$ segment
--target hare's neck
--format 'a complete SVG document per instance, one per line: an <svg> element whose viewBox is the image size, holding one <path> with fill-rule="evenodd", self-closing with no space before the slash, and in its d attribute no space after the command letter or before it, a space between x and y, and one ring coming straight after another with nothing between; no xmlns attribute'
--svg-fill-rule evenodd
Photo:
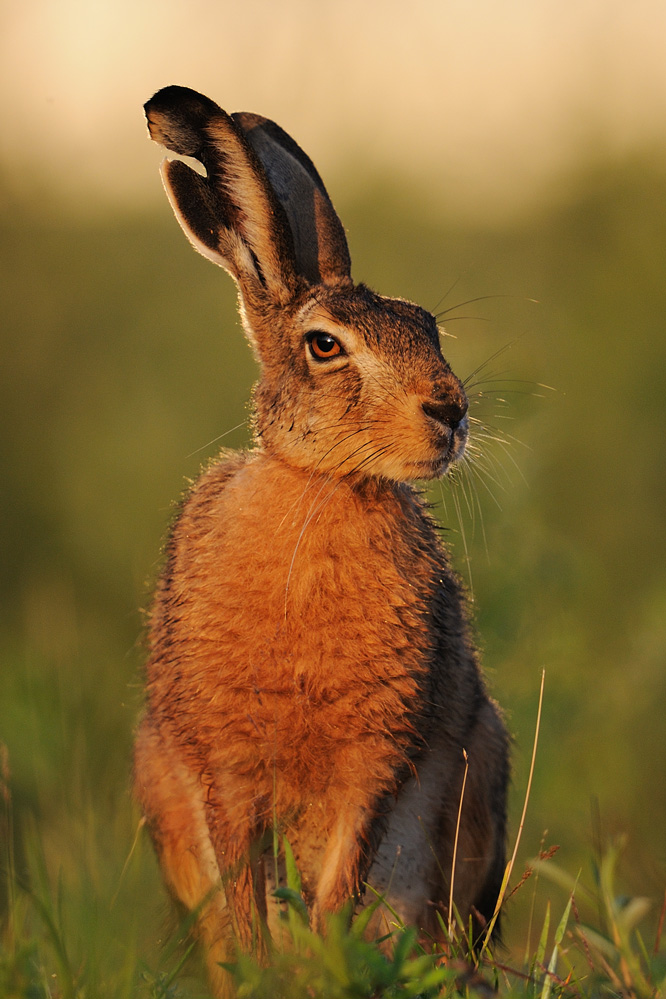
<svg viewBox="0 0 666 999"><path fill-rule="evenodd" d="M414 492L408 486L377 479L358 481L305 472L263 452L232 456L209 469L196 484L177 522L170 547L173 558L186 560L191 578L189 586L193 593L212 602L210 616L218 616L225 605L231 617L274 634L288 621L291 629L300 620L309 632L323 605L333 608L336 618L355 613L361 601L383 620L388 603L427 606L447 570L447 560L432 521Z"/></svg>
<svg viewBox="0 0 666 999"><path fill-rule="evenodd" d="M435 581L445 572L446 558L433 524L411 487L378 479L352 480L308 473L267 455L254 453L229 479L206 514L214 516L213 532L219 538L218 571L250 587L261 576L260 588L265 613L273 612L278 618L306 616L312 593L325 593L336 602L338 615L349 605L349 593L360 588L366 596L371 589L378 590L378 600L386 600L386 588L420 590L420 598L426 603Z"/></svg>
<svg viewBox="0 0 666 999"><path fill-rule="evenodd" d="M409 485L374 476L337 476L299 468L263 451L258 451L251 454L243 472L236 479L236 486L257 498L263 495L265 502L260 504L263 524L267 517L288 534L289 524L294 528L312 533L336 532L342 525L363 524L364 536L375 525L384 533L400 533L406 528L411 532L415 520L420 522L424 514L423 506L415 492Z"/></svg>

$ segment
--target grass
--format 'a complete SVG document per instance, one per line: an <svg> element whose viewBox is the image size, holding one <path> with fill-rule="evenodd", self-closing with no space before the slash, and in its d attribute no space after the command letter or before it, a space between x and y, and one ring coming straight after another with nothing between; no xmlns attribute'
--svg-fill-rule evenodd
<svg viewBox="0 0 666 999"><path fill-rule="evenodd" d="M303 916L301 900L295 891L287 901L285 936L288 945L273 949L268 966L262 966L250 955L241 955L229 969L241 997L285 999L395 999L490 995L542 997L633 997L645 999L662 995L666 986L666 954L662 940L663 908L656 933L650 940L640 930L649 908L646 899L621 897L615 893L618 846L610 845L592 884L582 884L549 861L537 861L535 875L572 885L568 901L557 907L549 901L533 947L528 944L522 963L498 949L493 955L485 948L468 951L466 942L454 939L446 958L437 948L425 949L418 944L416 930L396 924L389 937L369 942L363 937L364 916L352 922L347 911L332 916L325 938L313 932ZM91 954L76 962L67 934L68 898L62 886L42 882L38 887L14 884L8 918L2 930L3 951L0 960L0 995L5 999L76 999L105 996L175 999L206 994L190 978L193 943L191 921L182 923L167 942L159 964L152 964L138 956L132 940L127 940L127 958L103 979ZM581 914L587 910L601 917L594 923ZM535 900L526 893L528 906Z"/></svg>
<svg viewBox="0 0 666 999"><path fill-rule="evenodd" d="M240 998L255 999L434 999L440 997L526 996L535 999L592 999L615 996L630 999L655 999L666 990L666 949L664 942L666 891L659 906L654 899L622 896L618 888L624 845L619 841L608 844L601 855L593 857L590 876L574 876L553 861L557 848L545 850L527 866L512 888L508 883L516 850L507 871L503 919L525 925L523 945L489 947L486 935L476 941L459 921L441 928L450 939L446 950L418 942L416 929L402 925L387 905L388 933L379 940L367 940L364 931L374 910L386 903L378 897L353 921L349 909L331 916L325 936L311 930L295 864L287 864L288 887L277 891L284 904L284 932L280 943L270 945L267 966L242 953L229 968ZM142 822L138 824L112 896L97 895L95 871L82 869L76 887L50 870L36 829L20 845L25 861L23 873L17 873L9 767L5 752L2 758L2 887L6 905L0 931L0 999L190 999L206 995L190 915L162 938L158 952L142 954L134 911L141 889L142 873L153 861Z"/></svg>

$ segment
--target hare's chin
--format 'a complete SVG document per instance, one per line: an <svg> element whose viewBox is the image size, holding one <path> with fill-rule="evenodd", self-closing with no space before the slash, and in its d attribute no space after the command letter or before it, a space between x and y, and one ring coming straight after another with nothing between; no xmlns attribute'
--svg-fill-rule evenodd
<svg viewBox="0 0 666 999"><path fill-rule="evenodd" d="M442 478L449 472L451 468L462 456L462 448L455 453L447 452L435 458L419 461L411 461L405 479L435 479Z"/></svg>
<svg viewBox="0 0 666 999"><path fill-rule="evenodd" d="M467 437L466 433L459 435L455 433L448 447L436 457L418 462L414 461L414 466L419 469L414 478L433 479L444 477L456 463L462 459L465 451Z"/></svg>

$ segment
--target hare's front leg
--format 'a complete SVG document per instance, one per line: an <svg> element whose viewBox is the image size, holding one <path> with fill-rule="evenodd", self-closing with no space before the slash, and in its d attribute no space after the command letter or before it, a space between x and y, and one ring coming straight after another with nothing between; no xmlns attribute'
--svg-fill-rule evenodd
<svg viewBox="0 0 666 999"><path fill-rule="evenodd" d="M323 856L312 909L312 920L314 928L321 931L325 926L325 914L337 911L349 900L358 896L371 861L372 826L376 813L371 807L346 804L338 809L337 818L331 829Z"/></svg>
<svg viewBox="0 0 666 999"><path fill-rule="evenodd" d="M166 884L175 897L190 911L199 908L198 932L204 944L211 983L216 996L223 998L232 995L231 977L219 964L234 959L232 929L219 869L209 831L200 779L187 768L169 737L157 729L149 716L145 716L139 728L135 744L134 775L135 792L151 831Z"/></svg>
<svg viewBox="0 0 666 999"><path fill-rule="evenodd" d="M243 790L233 788L233 781L229 782L217 777L209 784L206 797L206 816L212 845L221 874L233 936L242 950L260 955L264 953L265 931L267 922L266 887L263 855L267 845L265 826L259 817L261 802L250 801L245 807L239 807Z"/></svg>

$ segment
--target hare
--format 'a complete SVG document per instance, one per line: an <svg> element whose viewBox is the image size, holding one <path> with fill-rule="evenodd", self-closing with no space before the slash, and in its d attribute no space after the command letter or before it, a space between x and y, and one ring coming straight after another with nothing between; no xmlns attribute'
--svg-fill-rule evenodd
<svg viewBox="0 0 666 999"><path fill-rule="evenodd" d="M462 918L482 927L493 913L503 877L508 740L500 712L486 691L470 632L465 595L449 564L434 521L410 481L441 476L464 452L469 426L464 388L442 356L436 318L412 302L382 297L352 280L346 236L313 162L277 124L253 113L226 114L211 100L187 88L169 86L144 105L151 138L176 153L200 160L205 176L176 159L162 164L164 186L179 222L195 248L228 271L237 283L242 324L262 370L254 392L254 448L244 453L223 453L191 487L172 528L151 614L146 709L136 737L135 786L169 889L188 909L196 909L215 994L228 995L228 973L218 966L240 948L260 947L264 928L279 925L272 844L275 831L289 841L298 865L313 927L325 928L326 916L352 899L362 907L366 884L382 894L402 919L441 943L453 877L453 900ZM457 824L465 766L468 770L458 831Z"/></svg>

